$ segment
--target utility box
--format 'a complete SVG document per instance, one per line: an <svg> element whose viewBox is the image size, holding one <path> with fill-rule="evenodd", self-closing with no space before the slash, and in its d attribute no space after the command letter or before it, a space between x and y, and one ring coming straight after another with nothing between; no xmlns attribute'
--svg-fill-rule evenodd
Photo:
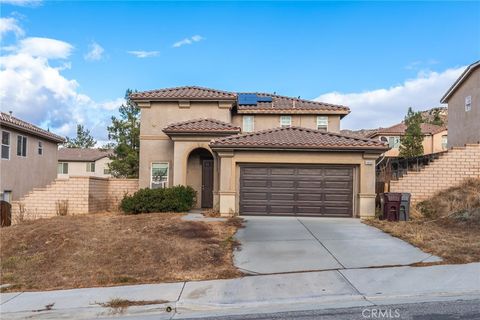
<svg viewBox="0 0 480 320"><path fill-rule="evenodd" d="M409 193L402 193L401 196L400 208L399 213L399 221L407 221L409 220L409 216L410 204L411 194Z"/></svg>

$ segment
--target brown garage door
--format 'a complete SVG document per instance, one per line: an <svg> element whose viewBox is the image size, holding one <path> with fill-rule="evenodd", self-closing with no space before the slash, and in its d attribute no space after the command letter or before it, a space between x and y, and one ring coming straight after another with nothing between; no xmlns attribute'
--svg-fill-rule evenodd
<svg viewBox="0 0 480 320"><path fill-rule="evenodd" d="M275 165L241 165L240 170L240 214L247 215L294 215L351 217L353 212L353 166L305 165Z"/></svg>

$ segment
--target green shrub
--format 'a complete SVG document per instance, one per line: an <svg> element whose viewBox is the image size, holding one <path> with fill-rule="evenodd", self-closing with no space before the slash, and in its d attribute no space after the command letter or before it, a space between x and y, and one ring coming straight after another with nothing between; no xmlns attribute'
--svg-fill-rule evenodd
<svg viewBox="0 0 480 320"><path fill-rule="evenodd" d="M196 192L191 186L174 186L174 187L159 189L141 189L131 196L127 195L122 199L120 207L124 213L133 214L157 212L184 212L190 210L194 205L196 201Z"/></svg>

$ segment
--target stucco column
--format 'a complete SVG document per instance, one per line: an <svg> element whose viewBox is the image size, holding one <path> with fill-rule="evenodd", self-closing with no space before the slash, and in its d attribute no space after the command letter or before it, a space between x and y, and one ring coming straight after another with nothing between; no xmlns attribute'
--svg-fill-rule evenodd
<svg viewBox="0 0 480 320"><path fill-rule="evenodd" d="M185 148L182 141L174 141L174 146L173 169L173 182L172 186L181 185L186 185L186 178L185 155L184 157Z"/></svg>
<svg viewBox="0 0 480 320"><path fill-rule="evenodd" d="M378 154L373 154L363 153L363 162L360 166L360 188L358 196L358 213L360 218L364 218L373 217L375 214L375 200L376 196L375 189L376 174L375 165Z"/></svg>
<svg viewBox="0 0 480 320"><path fill-rule="evenodd" d="M218 191L219 199L219 210L221 215L233 215L235 212L235 171L233 159L234 153L233 151L222 151L218 153L220 166L219 193Z"/></svg>

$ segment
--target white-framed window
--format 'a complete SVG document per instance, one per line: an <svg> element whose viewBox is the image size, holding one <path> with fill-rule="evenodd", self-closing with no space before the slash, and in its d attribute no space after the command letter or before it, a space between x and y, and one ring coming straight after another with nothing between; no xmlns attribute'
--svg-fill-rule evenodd
<svg viewBox="0 0 480 320"><path fill-rule="evenodd" d="M381 142L387 142L389 147L394 149L398 149L400 145L400 137L398 136L388 136L390 137L381 136L380 139Z"/></svg>
<svg viewBox="0 0 480 320"><path fill-rule="evenodd" d="M284 115L280 116L280 126L283 127L290 127L292 124L292 117L289 115Z"/></svg>
<svg viewBox="0 0 480 320"><path fill-rule="evenodd" d="M447 149L448 143L448 135L442 135L441 139L442 149Z"/></svg>
<svg viewBox="0 0 480 320"><path fill-rule="evenodd" d="M1 140L1 159L4 159L9 160L10 158L10 132L4 131L2 131Z"/></svg>
<svg viewBox="0 0 480 320"><path fill-rule="evenodd" d="M161 163L152 163L151 168L151 188L153 189L160 188L164 188L168 187L168 186L169 164L165 162Z"/></svg>
<svg viewBox="0 0 480 320"><path fill-rule="evenodd" d="M68 163L66 162L59 162L57 166L57 173L60 174L68 174Z"/></svg>
<svg viewBox="0 0 480 320"><path fill-rule="evenodd" d="M90 162L86 163L86 172L93 172L91 173L95 172L95 163L93 162Z"/></svg>
<svg viewBox="0 0 480 320"><path fill-rule="evenodd" d="M469 112L471 109L472 100L471 96L467 96L466 98L465 96L465 112Z"/></svg>
<svg viewBox="0 0 480 320"><path fill-rule="evenodd" d="M43 145L42 141L38 141L38 155L43 155Z"/></svg>
<svg viewBox="0 0 480 320"><path fill-rule="evenodd" d="M250 115L244 115L243 118L243 132L253 132L254 130L254 116Z"/></svg>
<svg viewBox="0 0 480 320"><path fill-rule="evenodd" d="M328 131L328 116L317 116L317 130L324 131Z"/></svg>
<svg viewBox="0 0 480 320"><path fill-rule="evenodd" d="M27 137L20 135L18 135L17 138L17 156L26 157L27 155Z"/></svg>
<svg viewBox="0 0 480 320"><path fill-rule="evenodd" d="M104 168L103 173L106 175L110 174L110 169L108 168Z"/></svg>

